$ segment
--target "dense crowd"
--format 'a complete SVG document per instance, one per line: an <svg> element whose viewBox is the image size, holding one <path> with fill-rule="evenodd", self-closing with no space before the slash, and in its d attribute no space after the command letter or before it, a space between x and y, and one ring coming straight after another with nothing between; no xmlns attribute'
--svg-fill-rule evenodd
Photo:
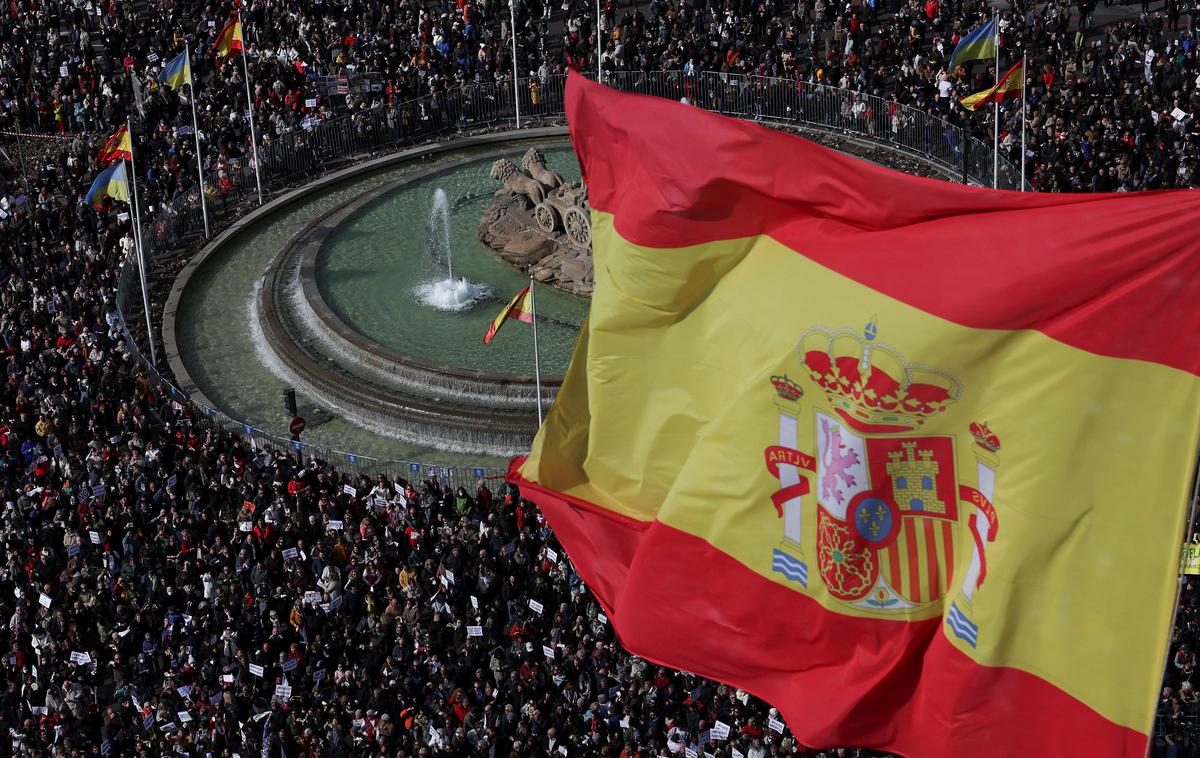
<svg viewBox="0 0 1200 758"><path fill-rule="evenodd" d="M220 433L153 381L128 350L113 302L117 266L132 253L128 215L81 202L99 168L95 148L129 116L134 121L143 203L154 214L195 192L196 157L188 91L150 85L161 64L190 44L199 124L216 204L247 164L249 137L241 61L215 59L210 48L233 8L225 3L12 0L0 17L0 131L61 135L61 139L0 140L0 316L5 382L0 389L0 542L1 751L18 754L407 755L777 755L795 750L770 707L739 691L627 655L535 508L500 482L454 491L435 481L371 480ZM1195 186L1198 75L1192 9L1175 0L1113 8L1053 1L1002 9L1004 67L1028 52L1028 178L1041 191L1093 191ZM605 0L601 24L605 70L729 71L855 89L934 113L990 139L990 109L969 115L956 99L990 84L994 72L984 63L946 71L956 39L992 12L977 0L653 2L627 8ZM498 0L253 2L242 7L258 133L264 147L320 119L367 114L417 96L512 76L510 8ZM519 69L542 77L595 58L595 5L578 0L525 0L516 7ZM1163 740L1175 751L1188 746L1197 715L1200 586L1187 584L1163 696ZM1019 108L1007 106L1003 142L1007 157L1019 161ZM330 91L327 77L368 82L369 87Z"/></svg>

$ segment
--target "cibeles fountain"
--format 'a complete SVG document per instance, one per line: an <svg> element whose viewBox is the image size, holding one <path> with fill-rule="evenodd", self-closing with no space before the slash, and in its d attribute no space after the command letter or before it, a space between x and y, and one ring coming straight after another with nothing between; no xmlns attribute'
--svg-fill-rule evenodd
<svg viewBox="0 0 1200 758"><path fill-rule="evenodd" d="M508 158L493 160L490 175L501 183L497 191L454 182L454 169L441 169L366 193L315 219L295 233L271 261L255 290L252 313L264 363L277 377L337 415L378 434L448 450L500 457L527 451L536 430L537 406L529 327L519 323L505 328L505 342L480 349L485 326L530 275L539 282L539 341L550 335L554 354L542 383L543 401L548 408L559 388L566 354L580 325L592 284L589 219L584 188L549 169L542 150L529 149L520 168ZM402 192L425 197L427 222L394 230L405 236L390 239L397 246L423 249L421 256L406 255L396 270L356 257L371 216L385 209L389 197ZM363 306L392 314L391 325L373 329L360 314ZM475 226L478 239L467 242L453 232L469 224ZM396 287L382 293L373 288L379 277L393 277ZM492 269L479 264L480 251L492 259ZM389 239L372 236L372 246L387 246ZM482 213L471 211L494 196ZM346 287L344 279L359 280L358 286ZM348 260L366 268L344 268ZM564 308L564 298L579 302Z"/></svg>

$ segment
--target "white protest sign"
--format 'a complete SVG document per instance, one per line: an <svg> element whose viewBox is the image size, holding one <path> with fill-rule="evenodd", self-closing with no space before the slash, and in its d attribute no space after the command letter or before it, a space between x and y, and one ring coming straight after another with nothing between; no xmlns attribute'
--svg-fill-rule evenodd
<svg viewBox="0 0 1200 758"><path fill-rule="evenodd" d="M90 654L83 652L71 652L70 657L71 662L81 665L85 665L91 662Z"/></svg>
<svg viewBox="0 0 1200 758"><path fill-rule="evenodd" d="M322 593L315 591L306 591L304 595L303 602L306 604L317 604L321 602L322 598Z"/></svg>
<svg viewBox="0 0 1200 758"><path fill-rule="evenodd" d="M772 730L778 733L782 734L784 730L785 726L783 722L774 718L768 718L768 727Z"/></svg>
<svg viewBox="0 0 1200 758"><path fill-rule="evenodd" d="M99 534L97 531L89 530L89 539L92 544L101 544L101 539Z"/></svg>
<svg viewBox="0 0 1200 758"><path fill-rule="evenodd" d="M343 485L343 493L348 495L352 497L352 498L357 496L357 489L349 485Z"/></svg>
<svg viewBox="0 0 1200 758"><path fill-rule="evenodd" d="M478 611L479 607L479 602L477 596L470 596L470 600L474 610Z"/></svg>
<svg viewBox="0 0 1200 758"><path fill-rule="evenodd" d="M263 666L254 664L249 664L249 670L252 675L262 678L264 674L264 670Z"/></svg>
<svg viewBox="0 0 1200 758"><path fill-rule="evenodd" d="M482 626L467 626L466 629L468 638L473 637L482 637Z"/></svg>
<svg viewBox="0 0 1200 758"><path fill-rule="evenodd" d="M292 560L298 558L298 549L293 547L283 550L282 554L283 560Z"/></svg>
<svg viewBox="0 0 1200 758"><path fill-rule="evenodd" d="M281 684L276 686L275 691L275 696L283 700L290 698L292 693L292 687Z"/></svg>
<svg viewBox="0 0 1200 758"><path fill-rule="evenodd" d="M730 726L718 720L717 720L712 727L710 731L710 737L715 740L724 740L728 739L730 731Z"/></svg>
<svg viewBox="0 0 1200 758"><path fill-rule="evenodd" d="M253 527L252 522L239 522L239 528L241 532L251 532Z"/></svg>
<svg viewBox="0 0 1200 758"><path fill-rule="evenodd" d="M731 758L745 758L744 754L736 748L731 747Z"/></svg>
<svg viewBox="0 0 1200 758"><path fill-rule="evenodd" d="M528 602L529 607L538 614L542 614L544 607L540 602L531 599Z"/></svg>
<svg viewBox="0 0 1200 758"><path fill-rule="evenodd" d="M317 106L317 101L315 98L305 99L305 108L313 108Z"/></svg>
<svg viewBox="0 0 1200 758"><path fill-rule="evenodd" d="M598 621L602 624L608 624L608 618L605 614L601 613L597 615Z"/></svg>
<svg viewBox="0 0 1200 758"><path fill-rule="evenodd" d="M180 722L184 723L191 722L192 718L187 711L178 711L177 716Z"/></svg>
<svg viewBox="0 0 1200 758"><path fill-rule="evenodd" d="M222 681L227 684L230 684L234 682L234 676L231 674L222 674Z"/></svg>
<svg viewBox="0 0 1200 758"><path fill-rule="evenodd" d="M455 583L455 576L453 571L447 569L443 571L443 577L450 583Z"/></svg>
<svg viewBox="0 0 1200 758"><path fill-rule="evenodd" d="M551 548L546 547L546 556L549 561L553 563L557 563L558 555L556 551Z"/></svg>
<svg viewBox="0 0 1200 758"><path fill-rule="evenodd" d="M327 525L327 530L343 530L343 520L330 520Z"/></svg>
<svg viewBox="0 0 1200 758"><path fill-rule="evenodd" d="M545 657L549 659L555 659L555 649L549 646L543 645L543 652Z"/></svg>
<svg viewBox="0 0 1200 758"><path fill-rule="evenodd" d="M52 602L51 598L47 595L43 593L39 593L39 603L42 607L49 608Z"/></svg>

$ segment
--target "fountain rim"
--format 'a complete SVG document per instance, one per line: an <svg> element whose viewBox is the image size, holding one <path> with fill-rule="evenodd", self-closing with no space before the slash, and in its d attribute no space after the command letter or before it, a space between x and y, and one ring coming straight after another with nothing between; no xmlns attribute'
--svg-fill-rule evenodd
<svg viewBox="0 0 1200 758"><path fill-rule="evenodd" d="M282 195L245 214L206 243L177 274L164 306L161 324L161 337L167 363L179 389L188 399L205 407L219 409L207 396L188 371L180 345L177 324L180 306L192 280L202 268L222 257L228 250L231 243L246 234L252 233L260 223L296 204L346 183L397 168L412 161L449 152L493 145L569 136L567 126L544 127L515 129L457 138L443 142L427 143L359 163L331 173Z"/></svg>
<svg viewBox="0 0 1200 758"><path fill-rule="evenodd" d="M330 253L325 249L328 237L359 213L409 184L450 172L470 163L483 162L503 156L506 151L496 151L476 157L463 158L448 165L429 168L365 192L347 201L305 227L288 241L266 271L268 276L291 255L296 246L303 245L299 266L299 278L304 297L322 324L335 336L386 361L455 378L489 382L501 385L535 385L535 375L497 373L444 365L415 357L387 347L347 325L328 304L321 292L316 273L320 261ZM541 376L542 387L553 392L561 387L564 375Z"/></svg>

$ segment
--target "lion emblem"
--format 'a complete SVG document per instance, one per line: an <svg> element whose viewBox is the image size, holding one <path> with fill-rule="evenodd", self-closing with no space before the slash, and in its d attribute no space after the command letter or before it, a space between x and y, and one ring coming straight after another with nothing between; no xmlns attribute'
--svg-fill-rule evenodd
<svg viewBox="0 0 1200 758"><path fill-rule="evenodd" d="M523 158L523 167L528 174L541 183L548 189L553 189L563 184L564 180L559 174L547 168L544 154L536 148L529 148Z"/></svg>
<svg viewBox="0 0 1200 758"><path fill-rule="evenodd" d="M513 195L525 195L536 205L542 202L545 197L545 187L537 180L525 174L515 163L507 159L501 159L494 162L490 171L491 177L502 184L501 190L496 191L498 195L505 193Z"/></svg>

